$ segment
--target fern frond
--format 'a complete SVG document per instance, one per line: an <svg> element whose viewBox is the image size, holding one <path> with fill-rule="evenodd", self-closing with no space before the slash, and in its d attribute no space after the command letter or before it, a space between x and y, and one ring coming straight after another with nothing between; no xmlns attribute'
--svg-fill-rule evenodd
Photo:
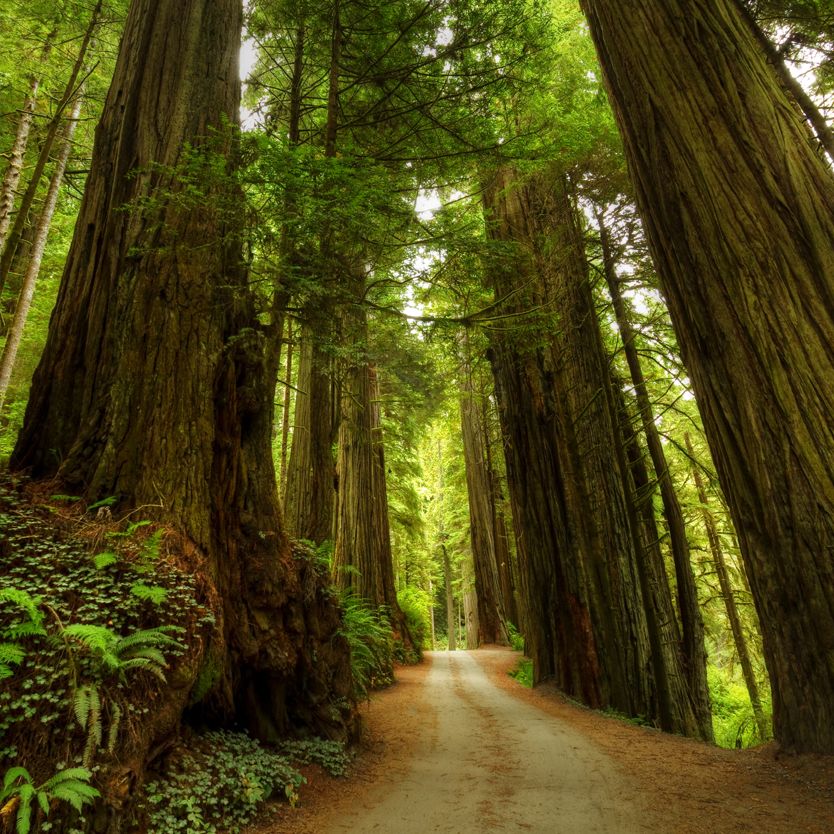
<svg viewBox="0 0 834 834"><path fill-rule="evenodd" d="M110 713L110 722L108 732L107 744L106 748L108 752L112 754L115 749L122 714L122 710L118 703L114 702L111 707Z"/></svg>

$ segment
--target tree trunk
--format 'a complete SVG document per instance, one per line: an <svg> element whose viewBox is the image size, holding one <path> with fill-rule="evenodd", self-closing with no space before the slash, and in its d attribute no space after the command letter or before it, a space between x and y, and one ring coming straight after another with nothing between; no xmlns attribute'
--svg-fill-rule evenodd
<svg viewBox="0 0 834 834"><path fill-rule="evenodd" d="M511 342L505 335L493 336L497 396L510 441L507 465L510 488L517 491L515 528L524 532L527 564L521 565L522 587L533 629L527 636L536 676L555 675L559 687L593 707L611 706L627 714L655 717L664 729L695 735L700 734L688 700L679 686L661 637L657 606L642 552L638 519L627 490L626 467L601 336L589 284L583 239L565 178L559 175L522 186L504 171L486 190L486 202L494 218L490 231L497 240L516 243L515 255L491 265L498 299L514 294L513 304L527 303L527 325Z"/></svg>
<svg viewBox="0 0 834 834"><path fill-rule="evenodd" d="M367 318L363 308L358 306L345 310L345 341L352 355L346 360L342 375L341 413L339 423L338 484L338 523L333 562L333 576L336 586L352 591L376 607L386 603L382 579L378 532L375 528L374 471L370 381L367 354Z"/></svg>
<svg viewBox="0 0 834 834"><path fill-rule="evenodd" d="M9 161L0 190L0 253L2 253L11 220L17 189L21 175L23 164L36 105L40 80L37 75L32 75L28 92L25 97L13 143L9 153ZM49 35L40 59L45 64L51 51L51 42L55 32Z"/></svg>
<svg viewBox="0 0 834 834"><path fill-rule="evenodd" d="M663 509L675 571L677 594L677 606L682 628L682 659L694 712L703 738L712 740L712 722L706 670L706 656L703 625L682 510L669 471L637 350L636 336L621 293L611 241L601 212L597 211L596 217L599 228L604 274L611 298L633 385L641 423L661 494ZM652 507L653 488L644 498L647 507Z"/></svg>
<svg viewBox="0 0 834 834"><path fill-rule="evenodd" d="M441 543L447 611L447 635L448 651L454 651L457 647L456 624L456 619L451 570L451 563L447 548L445 544Z"/></svg>
<svg viewBox="0 0 834 834"><path fill-rule="evenodd" d="M491 489L490 476L484 459L485 447L484 431L480 420L481 408L472 384L472 369L467 356L461 369L461 384L460 411L469 512L471 546L474 569L474 578L478 610L478 631L480 642L507 644L507 636L502 607L495 546L493 516L490 497ZM468 341L464 338L464 351L468 352Z"/></svg>
<svg viewBox="0 0 834 834"><path fill-rule="evenodd" d="M698 494L701 513L707 533L708 542L718 578L722 596L746 686L748 691L760 739L763 743L770 738L770 727L763 710L758 685L737 608L716 523L708 505L708 499L698 467L693 464L692 473ZM690 457L694 459L694 453L689 435L685 434L685 443Z"/></svg>
<svg viewBox="0 0 834 834"><path fill-rule="evenodd" d="M598 0L583 0L622 134L651 248L702 414L712 454L738 533L761 625L773 696L775 737L788 749L834 753L834 472L830 464L834 454L834 180L809 140L808 131L735 4L729 0L679 0L661 7L646 0L624 0L615 6Z"/></svg>
<svg viewBox="0 0 834 834"><path fill-rule="evenodd" d="M334 481L336 473L332 449L334 440L333 409L333 386L330 371L331 363L320 342L321 331L315 332L319 323L329 332L329 325L313 317L314 324L302 324L293 433L287 475L285 504L288 529L296 537L320 544L333 538L334 510Z"/></svg>
<svg viewBox="0 0 834 834"><path fill-rule="evenodd" d="M101 15L103 0L98 0L82 40L76 60L73 66L62 96L50 121L30 180L22 199L13 225L0 255L0 292L1 294L14 258L18 242L23 233L42 177L50 158L53 145L63 121L64 111L78 93L79 78L86 61L88 50Z"/></svg>
<svg viewBox="0 0 834 834"><path fill-rule="evenodd" d="M67 163L72 150L73 138L83 99L83 94L80 90L66 124L49 186L37 225L28 264L24 275L13 318L0 359L0 412L2 412L17 354L33 298L39 272Z"/></svg>
<svg viewBox="0 0 834 834"><path fill-rule="evenodd" d="M282 408L281 438L280 457L279 493L282 497L283 501L286 502L287 464L291 410L293 361L294 355L294 347L292 321L286 320L286 352L285 381Z"/></svg>
<svg viewBox="0 0 834 834"><path fill-rule="evenodd" d="M479 604L472 562L468 558L464 558L461 571L464 625L467 650L474 650L478 648L480 631L479 616Z"/></svg>
<svg viewBox="0 0 834 834"><path fill-rule="evenodd" d="M397 639L401 640L406 650L419 653L420 647L416 645L407 625L404 614L400 608L397 597L391 542L384 443L384 436L382 424L382 398L377 368L371 364L367 370L369 378L373 467L372 473L373 517L376 540L375 554L378 562L384 602L390 613L391 623Z"/></svg>
<svg viewBox="0 0 834 834"><path fill-rule="evenodd" d="M117 495L123 507L140 507L179 529L191 543L182 554L218 593L218 635L207 651L218 660L222 674L202 705L204 715L245 726L261 738L276 740L293 723L330 736L344 735L347 716L342 700L350 695L348 652L336 604L312 566L291 552L279 510L270 448L277 363L258 322L235 228L242 211L240 191L216 174L218 157L234 160L239 101L238 54L242 10L238 0L198 0L185 6L174 0L134 0L129 12L112 83L97 132L89 176L43 356L35 375L25 421L12 457L13 469L28 468L34 476L57 479L91 499ZM197 200L183 189L177 172L184 166L213 174Z"/></svg>

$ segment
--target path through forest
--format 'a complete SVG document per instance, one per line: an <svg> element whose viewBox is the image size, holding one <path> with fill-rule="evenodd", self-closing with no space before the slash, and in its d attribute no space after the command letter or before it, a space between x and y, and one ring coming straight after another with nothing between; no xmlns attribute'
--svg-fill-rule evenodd
<svg viewBox="0 0 834 834"><path fill-rule="evenodd" d="M519 656L505 649L490 648L475 652L427 653L427 663L398 670L398 684L376 695L364 711L367 742L349 780L331 780L313 767L299 808L278 805L246 834L402 834L429 832L456 834L514 832L565 834L652 832L656 834L801 834L823 834L834 830L834 769L826 757L775 758L773 746L752 751L728 751L623 722L568 703L547 686L528 691L506 675Z"/></svg>

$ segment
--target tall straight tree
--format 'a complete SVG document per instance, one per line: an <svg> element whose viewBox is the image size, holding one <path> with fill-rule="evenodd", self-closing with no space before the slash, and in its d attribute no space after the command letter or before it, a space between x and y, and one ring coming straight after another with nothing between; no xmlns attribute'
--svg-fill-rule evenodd
<svg viewBox="0 0 834 834"><path fill-rule="evenodd" d="M772 685L775 736L786 748L834 753L834 452L834 181L794 103L790 100L735 0L675 0L671 2L582 0L623 137L649 242L702 413L709 443L737 530L762 629L765 655Z"/></svg>
<svg viewBox="0 0 834 834"><path fill-rule="evenodd" d="M242 260L238 228L242 199L233 177L240 88L238 64L242 9L239 0L134 0L130 8L113 80L98 128L89 177L43 356L34 378L24 425L11 464L38 477L56 478L89 498L117 496L122 507L144 507L187 537L184 555L217 591L218 634L209 649L220 676L209 696L213 716L246 724L261 737L274 738L294 719L329 735L344 733L345 722L333 700L348 694L347 646L337 633L339 618L334 603L304 561L293 558L279 511L270 444L277 361L256 315ZM181 182L183 167L202 192L195 198Z"/></svg>
<svg viewBox="0 0 834 834"><path fill-rule="evenodd" d="M460 371L461 377L460 409L470 525L470 536L478 611L478 638L481 643L507 643L507 637L496 551L494 509L492 503L492 478L485 459L486 449L485 429L481 420L482 411L480 397L473 384L473 371L468 337L464 336L462 347L464 355Z"/></svg>
<svg viewBox="0 0 834 834"><path fill-rule="evenodd" d="M639 519L627 488L626 465L599 327L588 277L583 238L566 175L557 171L542 173L526 184L505 167L484 190L491 236L504 245L490 269L498 300L511 298L517 312L526 312L528 326L510 339L499 329L493 336L493 361L499 405L508 440L508 480L515 497L516 529L523 531L522 591L528 610L528 640L538 676L554 675L560 688L594 706L609 705L630 714L655 716L663 729L704 737L710 734L693 710L680 661L664 636L667 625L658 613L668 607L642 553Z"/></svg>

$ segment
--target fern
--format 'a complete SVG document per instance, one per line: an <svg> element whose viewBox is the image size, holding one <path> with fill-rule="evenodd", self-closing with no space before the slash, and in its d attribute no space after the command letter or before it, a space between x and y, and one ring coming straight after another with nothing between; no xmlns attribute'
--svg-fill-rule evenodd
<svg viewBox="0 0 834 834"><path fill-rule="evenodd" d="M106 674L117 673L123 677L125 672L131 669L144 669L164 681L164 670L168 665L162 650L180 650L184 648L180 642L168 634L169 626L137 631L124 637L120 637L108 628L101 626L81 624L74 624L64 628L64 635L82 644L98 660Z"/></svg>
<svg viewBox="0 0 834 834"><path fill-rule="evenodd" d="M25 656L25 652L22 646L18 644L5 642L0 644L0 680L11 677L13 673L11 666L20 664Z"/></svg>
<svg viewBox="0 0 834 834"><path fill-rule="evenodd" d="M103 732L101 713L101 701L97 686L90 684L78 688L75 692L73 700L73 707L76 719L81 727L87 734L83 760L85 765L91 764L96 751L101 744Z"/></svg>
<svg viewBox="0 0 834 834"><path fill-rule="evenodd" d="M29 834L31 827L33 800L36 800L44 816L48 816L52 799L67 802L80 813L84 805L91 802L100 795L99 791L90 785L91 771L85 768L70 768L58 772L40 786L35 787L31 775L24 767L17 766L9 769L4 776L2 792L0 790L0 817L14 813L14 805L18 803L16 817L16 834Z"/></svg>
<svg viewBox="0 0 834 834"><path fill-rule="evenodd" d="M0 588L0 603L7 602L20 609L26 615L24 620L6 627L1 632L3 637L14 639L27 636L44 634L43 621L44 615L40 609L41 599L32 596L25 591L12 587Z"/></svg>
<svg viewBox="0 0 834 834"><path fill-rule="evenodd" d="M155 605L160 605L165 599L168 593L165 588L158 586L149 586L143 583L136 583L131 586L130 591L133 595L142 600L146 600L151 602Z"/></svg>
<svg viewBox="0 0 834 834"><path fill-rule="evenodd" d="M93 559L96 569L101 570L114 564L117 563L119 558L117 554L109 551L96 554Z"/></svg>

